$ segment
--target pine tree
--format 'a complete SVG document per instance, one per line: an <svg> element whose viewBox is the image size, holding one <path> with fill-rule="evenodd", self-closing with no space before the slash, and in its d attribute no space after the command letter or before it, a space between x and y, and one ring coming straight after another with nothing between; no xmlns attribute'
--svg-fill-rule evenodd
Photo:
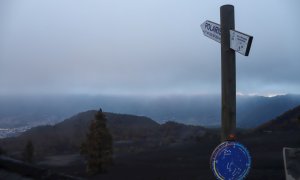
<svg viewBox="0 0 300 180"><path fill-rule="evenodd" d="M32 163L33 161L34 152L34 148L33 144L31 140L28 140L26 144L25 148L23 152L23 159L25 162Z"/></svg>
<svg viewBox="0 0 300 180"><path fill-rule="evenodd" d="M106 172L108 168L112 163L112 137L108 130L106 126L106 118L104 114L101 109L95 114L95 116L94 120L92 120L85 142L82 143L81 150L81 154L82 154L86 157L87 163L87 172L90 174L94 174L104 172Z"/></svg>

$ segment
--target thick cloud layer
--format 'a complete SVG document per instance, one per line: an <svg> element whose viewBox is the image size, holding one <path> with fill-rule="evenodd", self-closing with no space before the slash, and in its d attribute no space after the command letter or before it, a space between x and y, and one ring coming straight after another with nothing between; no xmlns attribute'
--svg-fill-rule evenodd
<svg viewBox="0 0 300 180"><path fill-rule="evenodd" d="M0 93L7 94L39 93L43 94L62 93L78 93L99 94L103 93L122 94L166 94L181 93L185 94L206 93L220 93L220 45L204 36L199 25L206 20L219 22L219 7L223 4L216 0L204 2L200 1L188 1L132 0L122 1L112 0L108 1L50 0L41 1L37 0L17 1L0 1ZM237 91L243 93L255 93L260 94L275 93L298 93L300 89L300 63L299 52L300 4L297 0L283 1L275 0L245 2L227 1L235 6L236 30L255 36L249 58L237 53Z"/></svg>

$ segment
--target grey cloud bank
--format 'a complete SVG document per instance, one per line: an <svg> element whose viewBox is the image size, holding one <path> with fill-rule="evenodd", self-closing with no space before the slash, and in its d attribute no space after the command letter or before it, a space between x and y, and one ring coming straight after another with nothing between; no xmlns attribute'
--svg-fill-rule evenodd
<svg viewBox="0 0 300 180"><path fill-rule="evenodd" d="M44 94L60 93L64 94L73 93L99 94L103 93L114 94L171 94L220 93L220 45L204 36L201 31L200 24L206 20L219 22L219 7L224 4L231 4L235 5L236 29L255 36L249 58L237 54L237 92L262 94L273 93L299 93L300 87L300 73L299 42L300 14L298 10L300 6L299 1L256 1L246 2L226 1L222 2L216 1L199 2L195 1L140 1L136 0L122 1L72 1L68 0L58 1L39 1L35 0L21 1L0 1L1 12L0 25L0 94L39 93Z"/></svg>

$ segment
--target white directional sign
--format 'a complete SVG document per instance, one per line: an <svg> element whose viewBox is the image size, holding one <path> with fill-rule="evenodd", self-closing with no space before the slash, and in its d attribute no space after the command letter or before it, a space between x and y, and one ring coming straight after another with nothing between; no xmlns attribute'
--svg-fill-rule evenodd
<svg viewBox="0 0 300 180"><path fill-rule="evenodd" d="M249 54L250 49L253 37L245 34L243 33L237 32L239 31L230 30L230 48L241 54L248 56Z"/></svg>
<svg viewBox="0 0 300 180"><path fill-rule="evenodd" d="M252 42L253 37L240 32L234 30L230 30L230 48L243 55L248 56L250 51L250 49ZM221 43L221 29L220 25L211 21L206 20L205 22L201 24L201 28L205 36L206 36L220 43Z"/></svg>
<svg viewBox="0 0 300 180"><path fill-rule="evenodd" d="M205 20L205 22L201 24L201 28L205 36L206 36L220 43L221 43L221 29L219 24L212 22L207 20L206 22Z"/></svg>

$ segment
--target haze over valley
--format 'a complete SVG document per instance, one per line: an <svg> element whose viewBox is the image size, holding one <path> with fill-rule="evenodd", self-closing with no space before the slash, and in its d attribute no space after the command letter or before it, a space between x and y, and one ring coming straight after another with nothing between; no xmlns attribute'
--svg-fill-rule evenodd
<svg viewBox="0 0 300 180"><path fill-rule="evenodd" d="M152 96L106 96L71 95L67 96L20 96L16 97L6 96L1 96L0 109L0 128L16 128L31 127L39 125L55 124L79 112L88 110L101 108L108 112L146 116L151 118L159 123L163 123L167 121L174 121L186 124L206 126L220 126L220 111L221 103L220 96L216 95L188 95ZM238 127L246 128L253 128L263 123L300 104L300 95L283 95L271 97L253 96L243 96L239 95L237 98L237 123Z"/></svg>

